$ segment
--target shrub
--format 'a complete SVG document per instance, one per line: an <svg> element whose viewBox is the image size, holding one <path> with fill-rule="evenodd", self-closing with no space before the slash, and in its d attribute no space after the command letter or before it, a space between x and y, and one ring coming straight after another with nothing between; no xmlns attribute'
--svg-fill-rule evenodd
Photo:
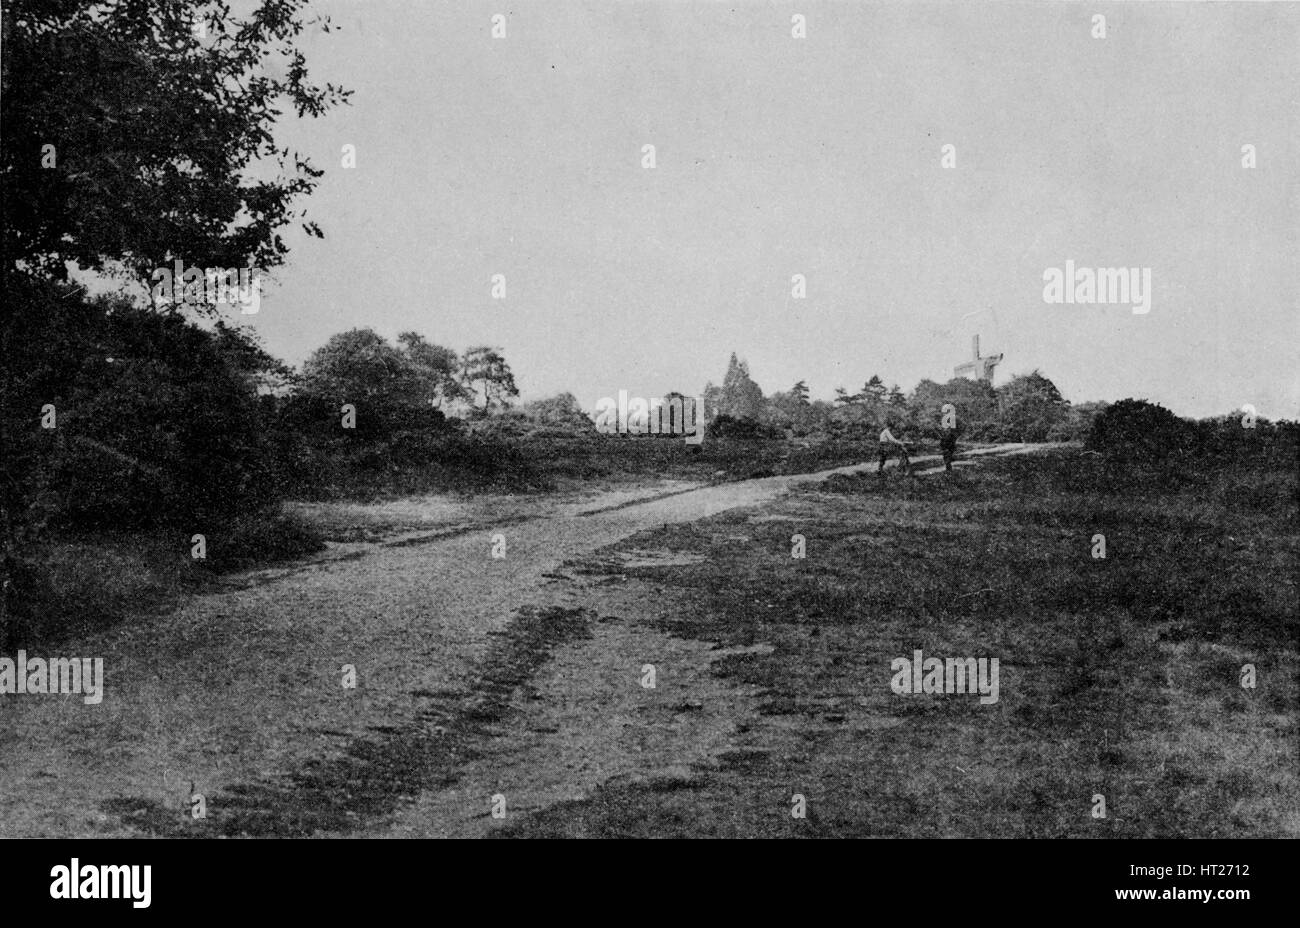
<svg viewBox="0 0 1300 928"><path fill-rule="evenodd" d="M21 520L41 492L51 497L53 522L69 525L110 524L122 528L253 513L276 502L265 417L257 398L257 376L277 363L223 324L207 331L174 314L160 314L117 297L87 299L83 290L7 275L13 310L4 323L3 416L5 423L6 510ZM38 414L47 403L55 407L56 427L42 430Z"/></svg>
<svg viewBox="0 0 1300 928"><path fill-rule="evenodd" d="M720 414L708 423L706 434L716 439L761 440L773 440L783 437L783 433L774 427L765 425L753 418L736 418L726 414Z"/></svg>
<svg viewBox="0 0 1300 928"><path fill-rule="evenodd" d="M1163 462L1174 451L1189 451L1195 447L1195 434L1191 424L1159 405L1136 399L1126 399L1113 404L1095 417L1088 436L1087 447L1108 457L1139 463Z"/></svg>
<svg viewBox="0 0 1300 928"><path fill-rule="evenodd" d="M264 514L255 517L245 518L206 534L208 546L205 566L218 571L224 571L254 567L264 563L293 559L322 550L326 547L318 533L296 518L281 514Z"/></svg>

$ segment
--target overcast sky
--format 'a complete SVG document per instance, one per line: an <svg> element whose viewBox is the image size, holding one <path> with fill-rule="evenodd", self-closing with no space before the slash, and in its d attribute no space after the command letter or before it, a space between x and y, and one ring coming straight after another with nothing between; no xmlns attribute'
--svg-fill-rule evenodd
<svg viewBox="0 0 1300 928"><path fill-rule="evenodd" d="M878 375L909 390L922 378L947 381L979 332L985 352L1005 353L996 381L1039 368L1073 401L1143 396L1190 416L1223 413L1250 402L1264 415L1300 418L1300 109L1300 6L1292 4L815 3L338 2L316 3L337 29L302 37L314 77L354 88L353 103L318 120L284 121L277 136L327 170L306 208L328 237L289 233L290 254L250 321L272 353L297 364L336 331L369 325L390 338L409 328L457 351L482 342L502 347L526 399L568 390L587 408L622 388L646 397L720 381L734 350L767 394L804 379L818 398ZM1079 267L1151 267L1150 313L1119 306L1045 304L1043 272L1070 259ZM807 16L807 39L791 38L791 14ZM807 276L807 299L791 298L791 275ZM507 299L491 299L491 275L505 274ZM506 39L490 37L494 13L506 15ZM1258 167L1242 169L1242 145L1255 145ZM956 169L941 168L942 145L955 145ZM343 145L356 145L356 168L341 168ZM1106 15L1106 39L1092 38L1094 13ZM656 168L641 167L644 144L655 145Z"/></svg>

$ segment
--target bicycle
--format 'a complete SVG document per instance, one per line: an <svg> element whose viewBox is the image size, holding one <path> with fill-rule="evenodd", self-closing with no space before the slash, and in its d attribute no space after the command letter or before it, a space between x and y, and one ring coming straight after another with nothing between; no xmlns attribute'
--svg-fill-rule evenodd
<svg viewBox="0 0 1300 928"><path fill-rule="evenodd" d="M902 469L906 475L911 476L911 462L906 447L900 443L892 445L892 449L888 450L882 447L880 454L880 466L877 471L880 476L884 477L884 468L887 458L890 453L897 453L899 460L898 467Z"/></svg>

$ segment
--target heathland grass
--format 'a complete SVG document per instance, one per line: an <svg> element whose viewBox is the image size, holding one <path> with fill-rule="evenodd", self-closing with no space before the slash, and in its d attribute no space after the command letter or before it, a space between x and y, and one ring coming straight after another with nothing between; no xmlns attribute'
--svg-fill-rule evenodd
<svg viewBox="0 0 1300 928"><path fill-rule="evenodd" d="M266 512L219 524L125 530L75 530L67 528L53 532L36 549L28 551L22 610L0 630L0 643L7 648L48 645L173 608L184 596L211 590L220 574L301 558L324 549L324 543L313 528L289 514ZM196 549L194 535L203 535L203 549Z"/></svg>
<svg viewBox="0 0 1300 928"><path fill-rule="evenodd" d="M1297 777L1298 618L1296 565L1300 547L1294 460L1216 465L1206 461L1139 470L1069 450L989 461L951 476L838 478L791 495L759 516L742 510L637 536L620 545L704 555L698 565L619 570L656 586L684 588L683 608L660 626L675 635L730 647L763 645L713 662L714 674L762 693L757 711L735 721L738 747L685 780L605 786L587 799L554 806L511 823L502 835L949 836L1051 837L1300 836L1300 781ZM895 695L889 662L917 650L934 657L998 657L1001 699L988 707L965 695ZM806 559L790 556L795 532L806 536ZM807 818L791 816L795 793L807 798ZM1096 535L1105 535L1105 559L1093 556ZM1242 687L1246 665L1254 665L1255 686Z"/></svg>

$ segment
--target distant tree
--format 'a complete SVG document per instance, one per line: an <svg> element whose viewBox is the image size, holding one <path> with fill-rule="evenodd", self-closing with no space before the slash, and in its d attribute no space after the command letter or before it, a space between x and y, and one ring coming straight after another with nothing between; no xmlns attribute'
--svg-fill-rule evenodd
<svg viewBox="0 0 1300 928"><path fill-rule="evenodd" d="M302 386L305 391L327 397L333 401L361 404L383 403L420 404L422 388L416 368L407 357L371 328L358 328L336 334L308 357L303 368Z"/></svg>
<svg viewBox="0 0 1300 928"><path fill-rule="evenodd" d="M834 408L832 404L824 400L814 400L810 404L806 414L807 418L806 435L818 432L825 432L829 427Z"/></svg>
<svg viewBox="0 0 1300 928"><path fill-rule="evenodd" d="M1070 420L1069 403L1064 400L1056 386L1036 369L1030 374L1016 376L1008 383L996 389L1000 410L1000 422L1004 440L1038 442L1045 441L1054 427Z"/></svg>
<svg viewBox="0 0 1300 928"><path fill-rule="evenodd" d="M944 407L950 405L956 420L956 426L966 437L984 440L993 440L999 437L997 431L999 427L997 395L993 387L987 381L964 378L954 378L943 385L927 379L919 382L908 401L908 413L910 424L922 434L932 438L939 436L946 411Z"/></svg>
<svg viewBox="0 0 1300 928"><path fill-rule="evenodd" d="M441 410L447 405L456 401L467 399L469 395L459 378L461 363L456 351L431 343L415 331L399 333L398 340L401 349L428 391L427 400L436 408Z"/></svg>
<svg viewBox="0 0 1300 928"><path fill-rule="evenodd" d="M800 380L788 392L777 392L765 400L761 422L779 431L787 429L802 437L825 428L832 407L823 401L810 402L807 384Z"/></svg>
<svg viewBox="0 0 1300 928"><path fill-rule="evenodd" d="M312 353L304 364L296 406L295 419L306 417L302 427L321 435L341 437L338 427L341 407L349 403L355 407L356 419L355 435L366 440L386 439L399 430L437 426L443 417L428 404L429 385L421 372L403 351L393 346L370 328L351 330L332 336L326 344ZM308 405L306 410L299 408L304 401Z"/></svg>
<svg viewBox="0 0 1300 928"><path fill-rule="evenodd" d="M1091 430L1092 424L1096 417L1108 407L1107 403L1094 401L1067 406L1067 417L1055 423L1047 434L1047 441L1085 441Z"/></svg>
<svg viewBox="0 0 1300 928"><path fill-rule="evenodd" d="M829 418L829 425L831 430L846 437L860 438L870 435L877 427L879 423L876 412L860 399L845 403L834 409Z"/></svg>
<svg viewBox="0 0 1300 928"><path fill-rule="evenodd" d="M763 392L752 379L746 362L739 361L733 351L723 383L719 407L721 415L727 415L737 420L750 419L757 421L761 415L763 402Z"/></svg>
<svg viewBox="0 0 1300 928"><path fill-rule="evenodd" d="M469 390L476 404L481 397L483 404L481 408L484 412L507 407L511 398L519 395L511 369L498 349L487 346L477 346L467 349L462 362L461 381Z"/></svg>
<svg viewBox="0 0 1300 928"><path fill-rule="evenodd" d="M873 406L879 405L885 401L888 391L884 383L878 375L873 375L864 385L862 392L860 395L867 404Z"/></svg>
<svg viewBox="0 0 1300 928"><path fill-rule="evenodd" d="M845 434L864 435L885 424L890 403L900 407L906 404L905 396L901 401L892 399L890 391L878 375L873 375L864 385L860 392L851 394L841 387L837 387L834 402L836 408L829 421L837 431Z"/></svg>
<svg viewBox="0 0 1300 928"><path fill-rule="evenodd" d="M709 421L707 415L707 402L705 402L705 408L696 410L695 405L698 397L688 395L679 391L673 390L665 394L662 398L664 408L669 410L662 421L665 428L669 426L669 418L675 415L669 405L677 401L681 402L682 416L684 421L682 427L690 426L694 421L693 416L702 416L705 422Z"/></svg>
<svg viewBox="0 0 1300 928"><path fill-rule="evenodd" d="M706 422L712 422L721 414L722 394L722 388L709 381L706 385L702 393Z"/></svg>
<svg viewBox="0 0 1300 928"><path fill-rule="evenodd" d="M531 401L522 407L523 414L531 421L540 426L582 433L595 432L595 421L583 411L577 399L571 393L565 392L548 398Z"/></svg>
<svg viewBox="0 0 1300 928"><path fill-rule="evenodd" d="M802 411L806 408L806 403L801 403L796 392L792 390L788 392L777 392L765 398L762 411L760 415L760 421L765 425L779 431L795 428L795 414Z"/></svg>

